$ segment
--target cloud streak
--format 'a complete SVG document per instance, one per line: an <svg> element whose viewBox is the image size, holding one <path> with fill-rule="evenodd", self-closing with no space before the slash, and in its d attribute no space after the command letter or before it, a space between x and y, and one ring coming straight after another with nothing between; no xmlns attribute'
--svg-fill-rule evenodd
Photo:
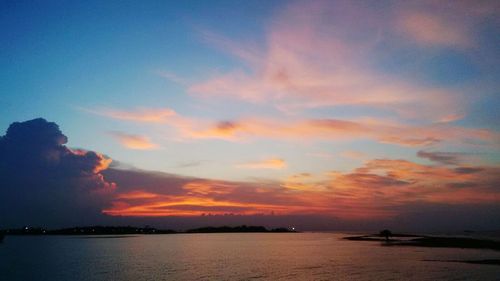
<svg viewBox="0 0 500 281"><path fill-rule="evenodd" d="M259 118L251 117L234 120L215 121L183 116L170 109L164 109L160 112L173 112L161 123L176 129L178 137L186 139L220 139L230 141L245 141L262 138L278 140L333 140L368 139L383 143L409 147L429 146L444 142L456 142L467 143L473 140L489 145L495 145L500 139L500 135L496 132L486 129L454 126L446 122L442 122L420 125L411 125L386 119L366 118L360 118L353 120L348 120L329 118L318 119L290 118L286 120L278 118ZM122 133L112 134L125 145L131 148L154 148L155 144L151 143L147 138ZM156 116L157 109L134 111L129 112L115 109L110 112L120 112L119 116ZM131 119L124 119L111 114L105 117L127 121L132 121ZM145 122L143 117L132 120L134 121Z"/></svg>
<svg viewBox="0 0 500 281"><path fill-rule="evenodd" d="M156 149L160 146L150 141L148 137L144 136L136 135L129 134L117 131L112 131L108 133L119 141L123 146L130 149L141 150L149 150Z"/></svg>
<svg viewBox="0 0 500 281"><path fill-rule="evenodd" d="M287 164L284 159L276 158L270 158L265 160L242 163L235 166L238 168L251 169L282 169L286 168Z"/></svg>
<svg viewBox="0 0 500 281"><path fill-rule="evenodd" d="M159 108L155 109L149 108L140 108L136 110L120 110L109 108L101 108L99 109L84 109L84 111L94 114L114 119L129 121L151 123L164 123L169 121L172 117L176 116L176 112L170 109L166 108Z"/></svg>
<svg viewBox="0 0 500 281"><path fill-rule="evenodd" d="M457 153L441 152L436 152L418 151L417 154L418 157L427 159L431 161L447 165L458 165L460 162L460 158L461 154Z"/></svg>

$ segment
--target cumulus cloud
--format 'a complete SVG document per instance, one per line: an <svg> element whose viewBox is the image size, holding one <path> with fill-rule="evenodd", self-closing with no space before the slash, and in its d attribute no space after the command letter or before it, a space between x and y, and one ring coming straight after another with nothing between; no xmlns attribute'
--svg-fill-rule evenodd
<svg viewBox="0 0 500 281"><path fill-rule="evenodd" d="M0 224L7 226L17 226L25 224L58 225L65 225L95 221L101 216L100 211L107 204L110 197L115 188L115 184L105 180L101 172L109 166L111 159L93 151L73 150L65 146L67 138L59 129L58 125L40 118L24 122L15 122L10 125L5 135L0 138L0 207L1 211Z"/></svg>

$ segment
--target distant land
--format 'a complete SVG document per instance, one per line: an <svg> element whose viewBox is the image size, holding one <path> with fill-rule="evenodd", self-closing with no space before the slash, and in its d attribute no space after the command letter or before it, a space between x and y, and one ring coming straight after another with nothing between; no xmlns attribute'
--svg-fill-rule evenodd
<svg viewBox="0 0 500 281"><path fill-rule="evenodd" d="M488 249L493 250L500 251L500 241L485 239L480 239L461 237L436 236L405 234L391 234L389 238L379 234L355 236L344 237L345 240L360 241L382 242L381 246L404 246L427 247L452 248Z"/></svg>
<svg viewBox="0 0 500 281"><path fill-rule="evenodd" d="M379 242L381 246L405 246L420 247L443 248L481 249L500 251L500 241L485 239L480 239L461 237L437 236L406 234L394 234L386 235L382 231L378 234L344 237L345 240L356 241ZM500 259L468 260L441 260L427 259L422 261L443 262L454 262L474 264L480 264L500 266Z"/></svg>
<svg viewBox="0 0 500 281"><path fill-rule="evenodd" d="M278 228L268 229L262 226L250 226L243 225L233 227L229 226L211 227L213 226L191 229L184 231L179 231L168 229L158 229L148 226L144 227L122 226L90 226L54 229L47 229L39 227L27 227L16 229L10 229L0 230L0 233L8 235L122 235L145 234L178 234L201 233L289 233L298 232L294 230L286 228Z"/></svg>

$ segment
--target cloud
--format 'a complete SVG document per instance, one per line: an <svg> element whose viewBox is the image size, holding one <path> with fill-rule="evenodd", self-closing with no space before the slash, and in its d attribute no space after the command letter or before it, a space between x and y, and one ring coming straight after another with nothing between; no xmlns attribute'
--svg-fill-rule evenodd
<svg viewBox="0 0 500 281"><path fill-rule="evenodd" d="M151 123L165 123L177 115L174 110L167 108L159 108L155 109L149 108L142 108L128 111L109 108L102 108L98 109L83 109L87 112L110 118L129 121Z"/></svg>
<svg viewBox="0 0 500 281"><path fill-rule="evenodd" d="M149 150L158 148L157 144L151 142L148 137L137 135L133 135L121 132L115 131L110 132L110 134L120 142L124 147L132 149L141 150Z"/></svg>
<svg viewBox="0 0 500 281"><path fill-rule="evenodd" d="M464 115L465 106L460 97L465 94L457 90L427 85L410 77L388 73L376 67L373 58L386 56L384 44L389 44L395 48L407 47L406 40L396 37L399 31L421 42L432 44L471 44L466 28L456 27L446 19L427 13L418 13L414 7L400 5L381 11L367 3L337 2L333 5L328 2L305 3L299 2L284 8L277 14L267 29L266 40L261 46L256 47L246 42L235 42L209 31L201 31L203 38L207 38L211 44L240 59L242 66L223 73L212 75L206 79L190 83L187 89L192 95L208 98L228 98L261 105L269 105L288 113L323 107L351 106L373 109L405 118L436 122L453 120ZM397 27L401 20L404 31ZM352 18L363 19L354 22Z"/></svg>
<svg viewBox="0 0 500 281"><path fill-rule="evenodd" d="M360 139L371 139L382 143L386 143L409 147L428 146L447 141L453 142L458 141L464 143L472 139L480 140L488 144L494 144L499 138L498 134L486 129L464 128L441 123L420 126L410 125L373 119L365 120L318 119L292 120L284 121L277 119L248 118L234 121L226 121L213 124L200 122L198 127L183 126L182 131L185 137L192 138L208 139L212 138L232 141L247 140L254 138L265 138L283 140L291 139L300 140L337 140Z"/></svg>
<svg viewBox="0 0 500 281"><path fill-rule="evenodd" d="M182 133L183 132L186 137L195 138L216 138L230 140L237 140L237 134L242 128L242 126L236 122L232 121L221 121L216 123L212 126L206 124L201 127L196 128L191 124L198 123L196 124L208 123L206 122L185 122L184 124L189 126L182 126L178 127Z"/></svg>
<svg viewBox="0 0 500 281"><path fill-rule="evenodd" d="M425 158L434 162L435 162L447 165L458 165L460 162L460 158L461 154L459 153L439 152L435 152L417 151L417 156L421 158Z"/></svg>
<svg viewBox="0 0 500 281"><path fill-rule="evenodd" d="M464 208L480 209L500 202L500 191L497 185L500 173L499 166L462 166L450 168L446 166L424 165L405 160L393 159L374 159L349 172L332 172L326 175L317 175L309 173L294 174L280 181L264 181L260 180L241 182L203 179L180 176L157 172L121 170L109 169L104 172L106 176L120 185L120 194L104 212L113 217L134 217L141 218L162 217L203 217L211 214L213 222L222 222L224 216L240 216L239 221L261 214L261 222L267 220L266 216L278 216L283 217L306 216L329 218L343 224L354 221L387 221L407 218L416 212L432 218L432 214L420 209L424 204L430 210L447 206L458 211ZM456 225L460 224L458 219L454 218Z"/></svg>
<svg viewBox="0 0 500 281"><path fill-rule="evenodd" d="M407 38L423 47L432 47L463 49L477 47L478 38L477 33L486 22L495 21L494 15L500 11L500 5L495 1L487 1L432 1L410 2L402 2L394 8L396 15L395 25L397 32L401 32Z"/></svg>
<svg viewBox="0 0 500 281"><path fill-rule="evenodd" d="M445 122L418 125L401 123L387 119L367 118L360 118L352 120L348 120L329 118L315 119L309 118L262 118L250 117L233 120L216 121L185 116L174 112L169 118L165 118L162 123L174 128L181 139L221 139L229 141L248 141L253 139L264 138L280 140L331 140L370 139L378 142L410 147L429 146L444 142L456 142L469 143L473 140L488 145L498 143L500 137L498 133L487 129L458 127ZM114 136L118 138L125 144L135 147L153 148L154 144L150 143L145 137L128 135L119 133ZM133 121L152 118L159 110L145 108L129 112L123 110L109 109L110 112L120 112L120 116L144 116ZM117 118L110 115L105 115L110 118ZM165 112L173 111L165 108ZM131 119L121 119L130 122Z"/></svg>
<svg viewBox="0 0 500 281"><path fill-rule="evenodd" d="M204 161L186 161L188 162L183 162L179 163L174 167L176 168L189 168L201 166Z"/></svg>
<svg viewBox="0 0 500 281"><path fill-rule="evenodd" d="M0 138L0 214L0 224L6 226L37 225L65 225L77 223L87 223L98 220L102 217L100 212L106 205L116 187L114 183L105 180L101 172L109 166L111 160L96 152L80 150L73 150L66 147L67 137L63 135L56 124L40 118L24 122L15 122L10 125L5 135Z"/></svg>
<svg viewBox="0 0 500 281"><path fill-rule="evenodd" d="M500 201L500 191L496 183L500 178L495 173L500 171L498 166L482 167L469 167L451 168L440 166L431 166L418 164L410 161L393 159L376 159L367 162L364 166L360 167L349 173L340 173L334 174L331 184L332 192L344 195L352 194L352 200L369 201L376 200L377 204L381 204L386 207L392 206L393 211L395 206L401 206L418 202L424 202L438 204L494 204Z"/></svg>
<svg viewBox="0 0 500 281"><path fill-rule="evenodd" d="M165 173L136 170L125 170L109 169L105 171L105 176L116 182L120 187L120 193L125 195L118 195L110 208L104 209L105 213L111 216L147 217L184 216L199 216L203 214L221 215L230 213L244 215L253 215L261 213L302 211L306 213L310 210L315 210L314 206L308 207L299 200L281 193L278 186L265 188L266 184L245 182L235 182L184 177Z"/></svg>
<svg viewBox="0 0 500 281"><path fill-rule="evenodd" d="M421 45L428 46L463 47L470 47L473 41L470 32L463 23L462 21L447 19L440 15L427 12L412 11L402 14L399 20L399 25L407 35Z"/></svg>
<svg viewBox="0 0 500 281"><path fill-rule="evenodd" d="M67 140L56 124L40 119L13 123L0 139L0 200L1 224L7 226L31 225L60 226L91 224L109 222L129 224L133 222L143 223L157 217L156 222L175 221L175 217L183 217L186 221L211 222L215 224L229 221L238 222L251 220L257 223L274 221L275 225L285 220L306 225L300 218L315 218L329 225L334 221L340 225L348 225L353 222L380 222L407 218L416 212L424 212L423 216L432 216L419 208L423 205L432 210L447 206L454 209L472 208L473 212L500 203L500 191L498 187L500 168L496 166L477 166L460 163L452 167L439 165L424 165L401 159L374 159L349 172L332 172L326 175L317 175L310 173L298 173L281 180L228 181L189 177L122 167L109 168L111 160L96 152L70 149L65 146ZM284 168L286 164L281 158L272 158L261 161L242 164L250 168ZM238 216L233 220L226 220L228 216ZM177 226L184 223L177 221Z"/></svg>
<svg viewBox="0 0 500 281"><path fill-rule="evenodd" d="M286 163L283 159L277 158L270 158L261 161L257 161L242 163L237 165L236 167L240 168L251 169L281 169L286 168L287 164Z"/></svg>

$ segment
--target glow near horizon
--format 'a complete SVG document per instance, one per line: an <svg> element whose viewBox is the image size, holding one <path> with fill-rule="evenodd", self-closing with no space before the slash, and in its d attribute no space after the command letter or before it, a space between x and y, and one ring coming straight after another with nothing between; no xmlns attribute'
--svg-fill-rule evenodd
<svg viewBox="0 0 500 281"><path fill-rule="evenodd" d="M215 202L210 198L165 198L179 205L221 206L227 203L234 207L245 205L253 211L342 212L320 198L332 188L358 190L357 199L369 197L359 184L398 186L398 182L418 181L420 185L448 183L450 177L464 177L463 181L479 180L480 175L453 172L456 167L480 167L497 168L500 162L498 108L500 104L498 96L498 50L494 47L499 23L493 16L500 11L495 3L441 5L429 1L418 4L368 3L357 5L339 2L276 2L272 4L254 2L242 7L227 2L219 7L192 2L167 5L153 2L118 7L75 5L61 10L48 6L40 7L42 11L21 4L1 18L13 28L2 31L10 44L3 47L2 62L9 67L1 71L7 82L1 86L4 113L0 125L6 128L10 122L42 117L58 123L69 138L69 146L98 151L116 160L139 168L217 180L261 182L278 182L280 186L306 194L315 205L310 208L256 203ZM421 194L411 188L405 192L389 190L387 196L407 200L404 196L420 196L428 202L480 202L500 199L498 193L489 190L477 192L467 189ZM359 169L381 176L398 175L394 178L354 178ZM153 215L148 208L138 208L127 214ZM375 206L371 212L374 216L391 214ZM456 157L456 163L447 163L438 156ZM431 174L431 178L425 179L411 169ZM18 15L30 16L30 20L20 22ZM179 216L194 213L175 211ZM324 187L325 181L336 187ZM170 215L170 210L158 215Z"/></svg>

